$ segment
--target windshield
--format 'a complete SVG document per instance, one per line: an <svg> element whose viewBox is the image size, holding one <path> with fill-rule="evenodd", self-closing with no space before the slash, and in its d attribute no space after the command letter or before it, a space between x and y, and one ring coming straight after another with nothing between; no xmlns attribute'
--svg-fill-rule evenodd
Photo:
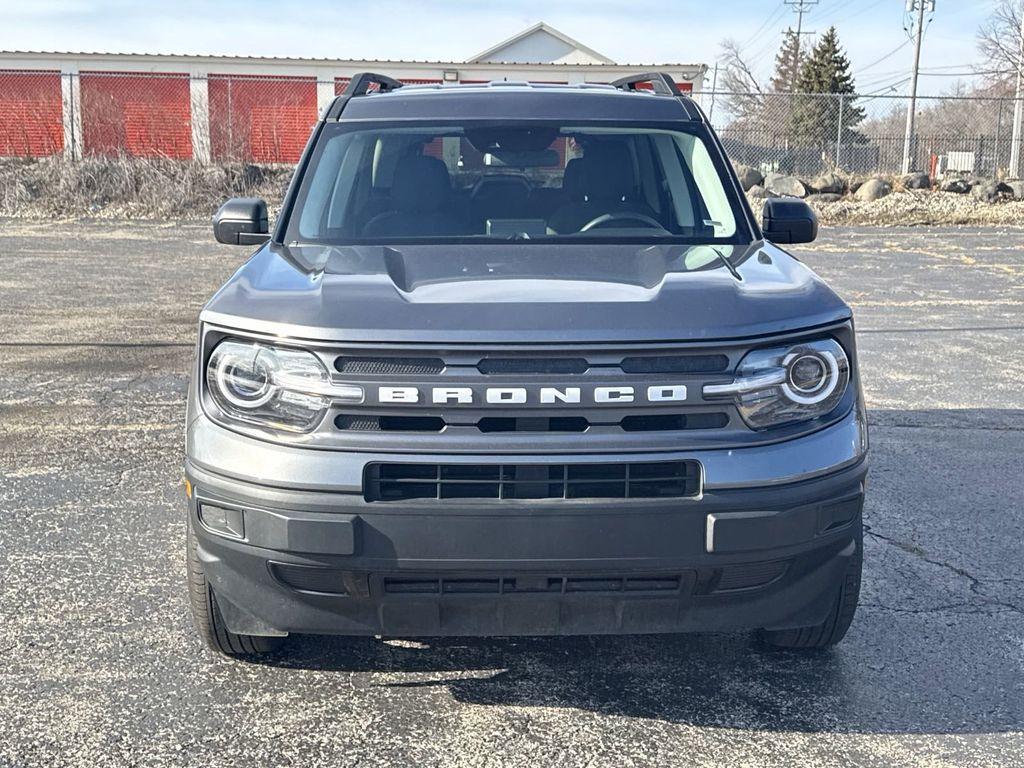
<svg viewBox="0 0 1024 768"><path fill-rule="evenodd" d="M549 240L714 243L741 243L739 203L723 184L721 171L701 134L672 127L586 125L533 122L521 124L483 122L442 125L408 123L366 124L344 123L325 126L303 179L286 230L286 243L368 244L372 243Z"/></svg>

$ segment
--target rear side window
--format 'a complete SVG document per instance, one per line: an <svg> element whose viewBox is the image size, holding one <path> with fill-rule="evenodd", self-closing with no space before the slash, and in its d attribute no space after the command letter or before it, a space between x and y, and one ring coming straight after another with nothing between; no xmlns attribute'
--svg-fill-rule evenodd
<svg viewBox="0 0 1024 768"><path fill-rule="evenodd" d="M288 242L375 243L487 239L499 241L608 240L701 242L740 242L741 209L700 133L657 127L614 127L533 122L519 125L479 122L443 125L393 124L342 124L326 126L304 176L286 235Z"/></svg>

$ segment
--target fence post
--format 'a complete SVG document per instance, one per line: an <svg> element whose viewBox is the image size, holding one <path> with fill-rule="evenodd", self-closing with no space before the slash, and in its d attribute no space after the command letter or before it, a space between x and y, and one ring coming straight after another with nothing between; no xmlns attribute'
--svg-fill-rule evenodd
<svg viewBox="0 0 1024 768"><path fill-rule="evenodd" d="M82 159L82 127L80 77L77 68L66 68L61 71L61 90L64 158L70 161L77 161Z"/></svg>
<svg viewBox="0 0 1024 768"><path fill-rule="evenodd" d="M845 98L843 94L839 94L838 126L836 148L836 157L835 164L838 171L841 167L841 152L843 136L843 125Z"/></svg>
<svg viewBox="0 0 1024 768"><path fill-rule="evenodd" d="M203 73L191 73L189 82L190 88L190 122L193 160L200 163L207 164L211 158L208 82L207 75Z"/></svg>
<svg viewBox="0 0 1024 768"><path fill-rule="evenodd" d="M330 106L335 97L335 81L333 77L329 80L322 80L318 75L316 84L317 92L317 102L318 114Z"/></svg>
<svg viewBox="0 0 1024 768"><path fill-rule="evenodd" d="M994 163L993 176L997 176L1000 168L1000 161L1002 134L1002 121L1003 115L1004 101L1001 97L998 101L997 124L996 129L994 159Z"/></svg>
<svg viewBox="0 0 1024 768"><path fill-rule="evenodd" d="M1019 92L1014 101L1014 112L1011 145L1011 155L1009 173L1010 179L1020 179L1020 173L1021 147L1022 125L1024 124L1024 102Z"/></svg>

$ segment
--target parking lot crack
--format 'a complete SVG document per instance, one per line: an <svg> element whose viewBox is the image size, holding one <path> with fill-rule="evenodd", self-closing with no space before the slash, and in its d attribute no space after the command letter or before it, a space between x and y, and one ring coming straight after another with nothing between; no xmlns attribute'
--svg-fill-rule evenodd
<svg viewBox="0 0 1024 768"><path fill-rule="evenodd" d="M930 565L944 569L967 581L970 591L978 597L983 603L1017 613L1024 614L1024 608L1013 603L990 596L984 590L985 580L974 575L959 566L931 557L923 548L918 545L883 535L873 530L869 526L865 526L865 535L894 547Z"/></svg>

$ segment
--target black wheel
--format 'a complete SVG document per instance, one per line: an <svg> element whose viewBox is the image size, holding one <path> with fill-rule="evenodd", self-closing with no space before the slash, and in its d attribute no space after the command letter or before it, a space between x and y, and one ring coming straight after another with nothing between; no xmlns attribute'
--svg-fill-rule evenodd
<svg viewBox="0 0 1024 768"><path fill-rule="evenodd" d="M195 625L206 645L213 650L229 656L254 656L275 651L281 646L285 638L234 634L225 625L215 595L206 578L197 551L197 540L190 521L188 525L187 540L187 564L188 594Z"/></svg>
<svg viewBox="0 0 1024 768"><path fill-rule="evenodd" d="M804 649L817 649L830 647L837 644L843 639L852 623L859 599L863 561L863 533L859 530L856 539L856 552L848 566L847 571L839 588L835 603L829 616L823 623L813 626L782 630L766 630L762 632L762 638L767 644L781 648Z"/></svg>

